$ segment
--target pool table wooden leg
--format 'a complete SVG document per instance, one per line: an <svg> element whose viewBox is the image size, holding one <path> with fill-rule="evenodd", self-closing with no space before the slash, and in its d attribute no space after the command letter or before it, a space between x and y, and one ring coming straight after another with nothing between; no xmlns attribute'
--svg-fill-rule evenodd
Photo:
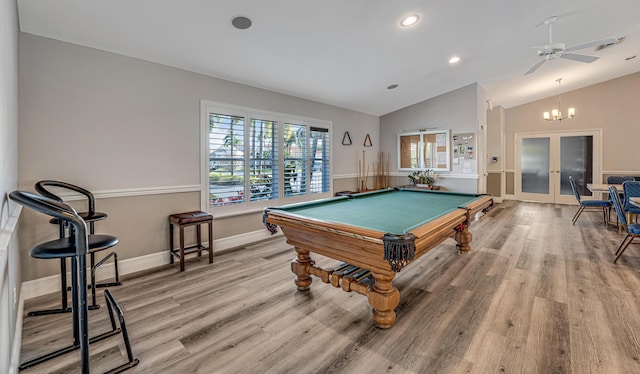
<svg viewBox="0 0 640 374"><path fill-rule="evenodd" d="M299 291L304 291L309 290L312 280L310 271L310 267L316 263L311 259L309 251L298 247L294 247L297 253L297 258L291 262L291 269L294 274L296 274L295 283Z"/></svg>
<svg viewBox="0 0 640 374"><path fill-rule="evenodd" d="M456 248L457 248L459 254L464 254L469 253L470 249L469 243L472 241L472 234L468 230L468 224L462 224L455 228L456 232L454 238L457 242Z"/></svg>
<svg viewBox="0 0 640 374"><path fill-rule="evenodd" d="M369 304L373 307L372 314L372 318L375 325L380 328L385 329L390 328L396 320L395 308L399 303L400 295L398 290L393 286L392 281L395 276L395 272L384 274L372 272L375 282L369 289L367 295Z"/></svg>

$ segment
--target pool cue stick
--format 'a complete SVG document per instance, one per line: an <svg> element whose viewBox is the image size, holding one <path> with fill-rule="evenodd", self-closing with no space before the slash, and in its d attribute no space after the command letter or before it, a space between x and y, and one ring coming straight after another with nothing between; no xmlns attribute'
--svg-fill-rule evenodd
<svg viewBox="0 0 640 374"><path fill-rule="evenodd" d="M390 155L388 152L387 157L387 177L386 175L387 183L387 187L390 187Z"/></svg>
<svg viewBox="0 0 640 374"><path fill-rule="evenodd" d="M376 190L379 189L379 176L378 172L379 164L377 164L377 161L374 161L373 167L374 169L374 187Z"/></svg>
<svg viewBox="0 0 640 374"><path fill-rule="evenodd" d="M363 190L362 188L363 193L366 189L367 183L367 176L365 172L365 167L366 163L365 158L365 150L362 151L363 155L362 168L362 172L364 176L363 185Z"/></svg>
<svg viewBox="0 0 640 374"><path fill-rule="evenodd" d="M360 168L361 170L360 160L358 160L357 173L356 183L357 183L356 187L356 191L360 191Z"/></svg>
<svg viewBox="0 0 640 374"><path fill-rule="evenodd" d="M368 184L368 180L369 166L367 165L365 176L365 183L364 181L365 191L366 191L368 186L367 186Z"/></svg>
<svg viewBox="0 0 640 374"><path fill-rule="evenodd" d="M380 152L379 163L379 179L380 187L383 188L384 188L384 177L383 179L384 171L384 156L382 152Z"/></svg>
<svg viewBox="0 0 640 374"><path fill-rule="evenodd" d="M375 161L372 161L372 169L373 185L373 189L377 189L376 172L376 166Z"/></svg>
<svg viewBox="0 0 640 374"><path fill-rule="evenodd" d="M384 156L383 152L380 152L380 180L381 188L386 188L384 181Z"/></svg>
<svg viewBox="0 0 640 374"><path fill-rule="evenodd" d="M377 155L377 159L374 163L374 171L375 179L374 177L375 185L376 189L381 189L379 176L380 174L380 167L379 152Z"/></svg>
<svg viewBox="0 0 640 374"><path fill-rule="evenodd" d="M378 156L378 168L377 170L378 176L377 178L379 186L380 189L384 188L383 181L382 182L383 166L383 159L381 158L381 154L379 151Z"/></svg>

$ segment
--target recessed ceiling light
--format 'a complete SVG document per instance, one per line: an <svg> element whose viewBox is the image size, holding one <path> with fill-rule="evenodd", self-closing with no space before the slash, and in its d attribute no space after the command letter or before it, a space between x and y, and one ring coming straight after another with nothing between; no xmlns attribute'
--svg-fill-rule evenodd
<svg viewBox="0 0 640 374"><path fill-rule="evenodd" d="M388 90L392 90L398 87L398 84L394 84L387 86L387 88Z"/></svg>
<svg viewBox="0 0 640 374"><path fill-rule="evenodd" d="M449 59L449 63L452 64L458 63L460 61L460 57L456 56L454 56Z"/></svg>
<svg viewBox="0 0 640 374"><path fill-rule="evenodd" d="M402 18L400 22L401 26L406 27L412 26L413 25L417 23L419 19L419 15L415 14L411 14Z"/></svg>
<svg viewBox="0 0 640 374"><path fill-rule="evenodd" d="M247 17L241 16L237 16L233 18L232 18L231 22L234 27L242 30L250 28L252 24L252 21Z"/></svg>

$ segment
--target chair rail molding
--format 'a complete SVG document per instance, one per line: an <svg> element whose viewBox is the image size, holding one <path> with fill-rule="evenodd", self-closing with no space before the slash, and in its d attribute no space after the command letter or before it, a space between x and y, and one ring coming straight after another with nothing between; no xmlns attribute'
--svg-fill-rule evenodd
<svg viewBox="0 0 640 374"><path fill-rule="evenodd" d="M101 190L92 191L96 199L126 197L143 196L193 192L201 192L201 186L199 185L185 185L175 186L153 187L123 189ZM66 201L71 201L80 200L84 198L82 195L74 193L62 193L58 195Z"/></svg>

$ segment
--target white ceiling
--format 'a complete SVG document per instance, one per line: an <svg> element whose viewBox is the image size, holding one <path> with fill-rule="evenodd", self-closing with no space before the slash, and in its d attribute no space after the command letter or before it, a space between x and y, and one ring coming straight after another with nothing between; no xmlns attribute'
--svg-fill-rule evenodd
<svg viewBox="0 0 640 374"><path fill-rule="evenodd" d="M21 31L142 59L274 91L376 115L382 115L475 82L483 86L494 105L510 107L557 94L557 78L562 77L563 92L640 71L640 0L421 0L172 0L17 0ZM548 61L533 74L525 76L525 72L537 62L537 50L531 47L548 44L548 29L542 22L550 16L559 16L553 27L553 39L568 46L610 37L627 37L623 43L595 53L594 48L573 52L601 57L591 64L559 59ZM249 17L254 25L246 31L232 28L231 19L239 15ZM411 12L421 15L418 24L411 28L400 28L400 19ZM448 65L448 58L457 54L463 59L456 65ZM392 84L399 84L393 91L385 88Z"/></svg>

